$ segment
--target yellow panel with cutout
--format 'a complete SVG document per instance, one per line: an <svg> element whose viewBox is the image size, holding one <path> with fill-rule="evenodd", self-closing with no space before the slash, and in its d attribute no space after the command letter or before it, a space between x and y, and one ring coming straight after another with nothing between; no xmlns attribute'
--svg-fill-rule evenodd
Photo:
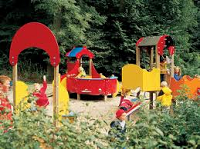
<svg viewBox="0 0 200 149"><path fill-rule="evenodd" d="M146 70L141 68L137 65L133 64L126 64L122 69L122 84L123 88L130 89L137 89L135 88L140 87L142 91L155 91L160 90L160 69L155 68L151 71L149 72Z"/></svg>

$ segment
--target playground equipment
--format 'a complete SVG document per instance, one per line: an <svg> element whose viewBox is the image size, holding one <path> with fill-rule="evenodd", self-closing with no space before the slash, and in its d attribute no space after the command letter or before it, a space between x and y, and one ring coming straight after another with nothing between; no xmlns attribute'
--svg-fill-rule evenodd
<svg viewBox="0 0 200 149"><path fill-rule="evenodd" d="M160 89L160 73L159 69L152 68L154 69L150 72L144 69L142 69L137 65L131 64L127 64L129 65L125 65L122 69L123 74L122 77L122 84L124 88L129 89L137 89L135 88L140 87L142 91L155 91Z"/></svg>
<svg viewBox="0 0 200 149"><path fill-rule="evenodd" d="M30 104L27 103L27 99L29 98L27 98L29 94L28 91L28 85L27 85L23 82L21 81L17 81L16 84L16 96L15 103L15 107L19 107L17 108L18 110L20 105L20 110L26 110L24 109L30 108ZM19 110L16 111L18 114Z"/></svg>
<svg viewBox="0 0 200 149"><path fill-rule="evenodd" d="M192 78L189 76L186 75L184 76L178 81L173 78L171 78L170 83L170 88L172 89L172 93L174 98L178 96L179 95L181 94L177 91L183 89L184 89L185 94L190 98L193 99L197 99L200 94L200 78ZM185 86L186 88L183 87Z"/></svg>
<svg viewBox="0 0 200 149"><path fill-rule="evenodd" d="M115 92L118 92L117 88L118 80L117 82L117 77L113 77L107 78L98 73L95 68L92 59L94 58L94 54L84 46L85 47L75 47L70 51L66 54L67 60L67 73L61 77L62 83L62 84L66 86L67 90L71 93L77 93L77 99L80 100L80 95L82 94L95 95L103 95L104 97L105 102L107 98L107 95L112 95L117 93ZM77 77L79 73L79 68L83 66L83 58L89 58L89 75L87 76L81 77ZM75 59L75 61L71 60Z"/></svg>
<svg viewBox="0 0 200 149"><path fill-rule="evenodd" d="M150 108L153 108L153 94L159 90L160 90L160 60L161 56L163 56L165 48L169 50L169 53L172 58L171 59L171 76L173 75L174 71L174 51L175 51L173 39L170 36L166 35L162 35L164 36L144 37L141 38L137 41L136 46L136 65L132 64L128 64L122 67L122 85L124 88L131 89L135 89L139 86L143 92L144 91L150 92ZM141 52L147 52L150 58L149 67L150 71L140 68Z"/></svg>
<svg viewBox="0 0 200 149"><path fill-rule="evenodd" d="M35 47L43 50L46 51L50 58L51 65L54 67L54 72L53 101L53 109L54 125L57 126L57 123L56 116L60 114L60 112L68 108L69 107L65 105L63 108L62 104L65 104L61 102L59 102L59 95L61 90L58 88L60 87L59 82L59 69L60 57L59 48L55 37L49 28L42 24L37 22L32 22L26 24L19 29L14 36L11 44L9 58L10 63L13 67L13 92L14 110L16 110L16 107L19 102L18 100L21 100L17 97L19 94L21 99L22 95L17 91L26 90L26 86L19 89L17 87L17 69L18 55L24 50L31 47ZM64 102L68 102L69 99L68 96L64 96L67 97ZM24 94L25 98L26 94Z"/></svg>
<svg viewBox="0 0 200 149"><path fill-rule="evenodd" d="M130 89L134 89L139 86L140 88L141 86L142 91L146 91L150 92L150 106L152 109L153 103L153 93L159 90L160 88L160 74L164 74L164 80L168 81L169 86L172 90L174 99L179 93L176 91L181 89L184 85L188 87L188 89L186 92L189 98L193 98L196 99L198 95L200 86L200 79L196 78L192 78L188 76L184 76L178 81L177 82L174 78L174 54L175 50L174 43L173 39L169 36L167 35L162 35L164 36L144 37L141 38L137 41L136 46L136 64L140 67L141 52L147 52L150 58L149 68L150 72L140 68L135 65L131 64L125 65L122 69L122 84L125 88ZM164 49L168 49L170 57L171 57L170 68L168 73L163 73L161 69L161 72L159 67L163 65L160 62L161 57L163 57L164 51Z"/></svg>

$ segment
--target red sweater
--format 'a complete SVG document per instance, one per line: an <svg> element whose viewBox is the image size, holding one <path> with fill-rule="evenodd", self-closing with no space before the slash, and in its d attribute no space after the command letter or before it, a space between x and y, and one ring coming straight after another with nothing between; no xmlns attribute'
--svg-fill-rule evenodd
<svg viewBox="0 0 200 149"><path fill-rule="evenodd" d="M130 100L126 99L124 99L124 96L121 96L120 102L119 106L121 107L125 107L127 110L131 108L133 105L133 104Z"/></svg>
<svg viewBox="0 0 200 149"><path fill-rule="evenodd" d="M8 120L12 120L12 114L11 105L7 98L0 98L0 120L4 119ZM7 113L5 113L5 110L11 110Z"/></svg>
<svg viewBox="0 0 200 149"><path fill-rule="evenodd" d="M38 100L36 102L37 105L41 107L42 106L47 107L45 106L49 105L49 102L47 97L45 93L47 88L47 83L45 80L43 83L43 87L41 88L39 92L35 92L32 94L38 98Z"/></svg>

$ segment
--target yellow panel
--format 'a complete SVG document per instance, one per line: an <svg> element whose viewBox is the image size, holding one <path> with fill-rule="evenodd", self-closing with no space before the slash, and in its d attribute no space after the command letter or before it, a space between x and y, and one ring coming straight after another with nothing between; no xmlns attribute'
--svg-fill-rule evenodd
<svg viewBox="0 0 200 149"><path fill-rule="evenodd" d="M160 90L160 70L155 68L150 72L146 71L145 69L141 69L138 65L130 64L126 65L122 68L122 86L127 89L137 89L135 88L140 87L142 91L153 91Z"/></svg>
<svg viewBox="0 0 200 149"><path fill-rule="evenodd" d="M120 90L120 85L117 79L117 84L116 91L112 96L113 98L116 97Z"/></svg>
<svg viewBox="0 0 200 149"><path fill-rule="evenodd" d="M63 85L65 85L64 82L66 82L66 78L63 79L61 83L60 80L60 74L59 77L59 91L58 106L58 110L59 120L61 120L63 115L68 115L69 113L69 107L68 109L69 105L69 97L66 87ZM52 86L54 86L54 81L53 79Z"/></svg>
<svg viewBox="0 0 200 149"><path fill-rule="evenodd" d="M143 91L153 91L160 90L160 70L155 68L152 68L154 69L150 72L149 72L144 69L143 70Z"/></svg>
<svg viewBox="0 0 200 149"><path fill-rule="evenodd" d="M132 64L128 64L122 67L122 84L123 88L130 89L136 89L138 87L142 87L143 82L142 81L142 70L139 66Z"/></svg>
<svg viewBox="0 0 200 149"><path fill-rule="evenodd" d="M29 108L30 106L31 105L27 103L27 99L29 98L27 98L29 93L28 92L28 87L25 83L21 81L17 81L16 84L16 106L18 110L22 110L22 111ZM16 112L18 112L17 110ZM21 109L18 109L19 108Z"/></svg>
<svg viewBox="0 0 200 149"><path fill-rule="evenodd" d="M63 85L59 84L59 99L58 103L59 105L58 109L59 113L59 117L60 121L63 115L68 115L69 113L68 105L69 103L69 97L68 93L66 89Z"/></svg>
<svg viewBox="0 0 200 149"><path fill-rule="evenodd" d="M61 84L62 85L67 89L67 78L66 77L62 79Z"/></svg>

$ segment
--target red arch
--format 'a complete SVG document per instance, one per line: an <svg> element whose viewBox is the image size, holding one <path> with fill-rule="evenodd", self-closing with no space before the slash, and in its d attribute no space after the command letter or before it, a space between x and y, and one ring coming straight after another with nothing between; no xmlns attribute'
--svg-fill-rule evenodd
<svg viewBox="0 0 200 149"><path fill-rule="evenodd" d="M13 38L10 49L9 60L11 65L14 66L18 61L18 55L24 50L31 47L34 47L42 49L47 52L50 58L51 65L55 67L56 66L60 63L60 58L59 47L57 41L55 37L49 28L43 24L36 22L32 22L24 25L17 31Z"/></svg>

